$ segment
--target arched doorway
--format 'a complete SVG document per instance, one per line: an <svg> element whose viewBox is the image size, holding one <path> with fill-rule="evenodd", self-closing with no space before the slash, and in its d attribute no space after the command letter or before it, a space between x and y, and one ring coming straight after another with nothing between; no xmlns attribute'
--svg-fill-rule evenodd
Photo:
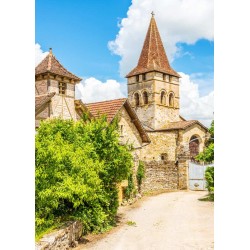
<svg viewBox="0 0 250 250"><path fill-rule="evenodd" d="M190 157L193 158L197 155L199 154L199 150L200 142L198 137L194 135L190 138L189 145Z"/></svg>

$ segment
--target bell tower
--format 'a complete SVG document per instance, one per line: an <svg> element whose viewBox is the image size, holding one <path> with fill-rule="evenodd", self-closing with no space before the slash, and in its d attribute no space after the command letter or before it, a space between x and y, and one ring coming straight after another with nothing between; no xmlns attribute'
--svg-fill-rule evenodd
<svg viewBox="0 0 250 250"><path fill-rule="evenodd" d="M54 94L51 100L51 106L49 114L49 117L60 117L64 119L71 119L76 120L75 101L75 85L81 81L82 79L73 74L66 69L62 65L56 58L52 52L51 48L49 53L41 62L35 69L35 93L36 97L40 97L45 96L49 94Z"/></svg>
<svg viewBox="0 0 250 250"><path fill-rule="evenodd" d="M152 15L142 50L136 67L131 72L126 75L128 90L128 98L143 125L155 130L163 128L167 123L180 121L179 112L179 81L180 75L171 68L160 36L154 16L152 11Z"/></svg>

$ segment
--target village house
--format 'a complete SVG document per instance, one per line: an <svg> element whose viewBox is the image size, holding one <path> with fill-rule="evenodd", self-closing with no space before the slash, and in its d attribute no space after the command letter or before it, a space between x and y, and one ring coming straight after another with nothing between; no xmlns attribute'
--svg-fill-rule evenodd
<svg viewBox="0 0 250 250"><path fill-rule="evenodd" d="M188 162L203 149L208 129L198 121L194 120L186 120L179 115L180 105L180 97L179 93L180 83L180 76L170 65L155 21L154 14L152 15L149 26L141 53L137 65L132 71L127 74L128 98L92 103L84 103L84 100L75 100L75 85L80 83L81 79L73 74L63 67L53 54L51 49L47 56L36 68L35 78L36 82L35 86L36 100L35 111L36 109L36 127L38 127L41 120L55 117L59 117L76 120L80 118L84 112L89 112L90 116L94 118L102 114L106 115L109 122L118 116L119 122L120 139L121 143L129 143L133 145L134 149L133 153L134 161L134 173L136 173L139 161L140 160L144 162L146 172L141 188L142 192L161 190L167 190L188 189ZM127 185L126 181L119 186L120 194L120 202L122 198L122 189Z"/></svg>
<svg viewBox="0 0 250 250"><path fill-rule="evenodd" d="M100 115L106 115L108 122L112 122L117 116L120 135L120 143L123 144L127 143L133 146L132 154L134 161L134 173L139 165L139 163L141 148L150 143L150 139L127 98L123 98L115 100L85 104L80 100L75 100L75 85L82 80L64 68L61 64L55 57L50 48L50 51L46 58L36 67L35 84L35 109L36 129L42 120L60 117L64 119L70 119L77 120L81 118L84 113L88 113L91 118L96 118ZM125 179L119 186L119 202L121 202L124 196L124 190L128 183Z"/></svg>

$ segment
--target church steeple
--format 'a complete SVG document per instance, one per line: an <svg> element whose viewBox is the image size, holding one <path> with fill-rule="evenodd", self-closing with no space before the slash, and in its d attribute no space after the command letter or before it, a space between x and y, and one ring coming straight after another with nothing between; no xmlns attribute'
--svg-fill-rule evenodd
<svg viewBox="0 0 250 250"><path fill-rule="evenodd" d="M136 67L127 75L128 97L139 118L143 124L149 128L157 130L160 129L170 122L175 122L180 120L179 113L179 81L180 75L172 69L169 62L160 36L154 16L152 11L152 15L142 50Z"/></svg>
<svg viewBox="0 0 250 250"><path fill-rule="evenodd" d="M144 43L137 66L126 76L127 78L133 76L144 73L152 71L156 71L178 77L180 77L178 73L173 70L170 65L161 39L157 26L154 16L154 12L151 12L152 15Z"/></svg>

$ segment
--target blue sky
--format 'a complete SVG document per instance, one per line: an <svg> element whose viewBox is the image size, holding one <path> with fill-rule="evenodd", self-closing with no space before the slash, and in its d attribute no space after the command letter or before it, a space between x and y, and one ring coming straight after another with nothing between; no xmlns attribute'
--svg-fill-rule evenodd
<svg viewBox="0 0 250 250"><path fill-rule="evenodd" d="M119 20L125 16L131 1L125 0L110 0L106 1L100 0L76 0L72 1L68 0L36 0L36 13L35 11L36 23L35 32L36 36L35 41L40 44L43 50L47 51L51 46L55 55L62 63L66 67L76 74L82 76L88 77L93 76L101 80L106 80L110 78L120 80L118 69L119 56L112 55L107 45L109 40L114 39L119 29L117 24Z"/></svg>
<svg viewBox="0 0 250 250"><path fill-rule="evenodd" d="M102 81L110 79L114 79L121 82L126 80L119 74L119 64L120 56L116 55L109 50L108 45L109 41L114 40L119 30L118 23L121 19L126 17L128 9L131 4L130 0L111 0L107 1L97 0L93 1L89 0L76 0L72 1L66 0L36 0L35 25L36 43L40 43L42 50L47 51L51 46L54 53L64 66L77 75L87 77L94 77ZM200 85L201 95L206 94L213 89L213 64L214 57L213 55L214 47L213 41L209 41L205 39L199 39L195 44L179 43L177 45L181 50L180 56L176 58L172 63L172 67L179 72L180 71L200 78L202 73L208 80L207 84L200 80Z"/></svg>
<svg viewBox="0 0 250 250"><path fill-rule="evenodd" d="M181 114L188 119L196 119L209 126L213 116L214 62L213 19L213 0L169 0L165 1L159 0L110 0L106 1L96 0L59 0L36 0L35 9L35 43L39 45L39 58L43 58L51 46L54 54L61 63L70 71L83 79L76 89L76 98L80 98L85 102L92 102L118 98L127 96L126 75L136 66L143 44L151 17L150 13L154 11L156 20L166 52L172 67L182 75L180 86Z"/></svg>

